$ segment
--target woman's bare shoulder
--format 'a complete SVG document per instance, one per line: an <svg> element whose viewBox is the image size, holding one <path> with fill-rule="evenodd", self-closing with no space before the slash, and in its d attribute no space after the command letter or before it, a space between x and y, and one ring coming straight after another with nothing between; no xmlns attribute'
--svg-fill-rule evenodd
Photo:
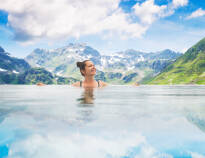
<svg viewBox="0 0 205 158"><path fill-rule="evenodd" d="M77 83L73 83L72 86L79 87L80 87L80 82L75 82Z"/></svg>
<svg viewBox="0 0 205 158"><path fill-rule="evenodd" d="M104 87L108 85L107 83L100 80L100 83L101 87Z"/></svg>

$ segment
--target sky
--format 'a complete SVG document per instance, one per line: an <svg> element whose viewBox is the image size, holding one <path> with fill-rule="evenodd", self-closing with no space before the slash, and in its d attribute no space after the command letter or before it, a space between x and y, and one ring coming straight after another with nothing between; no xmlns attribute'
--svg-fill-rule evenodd
<svg viewBox="0 0 205 158"><path fill-rule="evenodd" d="M36 48L51 49L62 47L72 43L85 43L93 48L98 50L101 54L108 54L119 51L123 51L127 49L133 49L145 52L154 52L169 49L180 52L184 52L200 40L205 37L205 0L85 0L34 0L0 0L0 46L12 55L21 58L25 57Z"/></svg>

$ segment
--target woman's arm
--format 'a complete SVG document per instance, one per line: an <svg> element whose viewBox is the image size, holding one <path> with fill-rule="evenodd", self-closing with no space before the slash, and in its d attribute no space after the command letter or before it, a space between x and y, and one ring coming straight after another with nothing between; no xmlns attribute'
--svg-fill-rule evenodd
<svg viewBox="0 0 205 158"><path fill-rule="evenodd" d="M102 87L104 87L108 85L108 84L102 81L100 81L101 88Z"/></svg>
<svg viewBox="0 0 205 158"><path fill-rule="evenodd" d="M75 82L77 83L73 83L72 86L79 87L80 87L80 82Z"/></svg>

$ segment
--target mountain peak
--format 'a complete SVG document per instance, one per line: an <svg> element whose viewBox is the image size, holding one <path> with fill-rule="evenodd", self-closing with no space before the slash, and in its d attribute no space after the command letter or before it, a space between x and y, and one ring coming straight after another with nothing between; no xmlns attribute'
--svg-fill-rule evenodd
<svg viewBox="0 0 205 158"><path fill-rule="evenodd" d="M161 52L173 52L173 51L169 49L165 49Z"/></svg>
<svg viewBox="0 0 205 158"><path fill-rule="evenodd" d="M10 53L6 52L0 45L0 54L8 56L10 56Z"/></svg>
<svg viewBox="0 0 205 158"><path fill-rule="evenodd" d="M43 54L46 50L45 49L37 48L32 51L35 52L37 54Z"/></svg>
<svg viewBox="0 0 205 158"><path fill-rule="evenodd" d="M124 52L127 53L144 53L133 49L128 49Z"/></svg>
<svg viewBox="0 0 205 158"><path fill-rule="evenodd" d="M5 51L0 45L0 52L5 52Z"/></svg>
<svg viewBox="0 0 205 158"><path fill-rule="evenodd" d="M69 42L68 47L86 47L88 45L85 43L70 43Z"/></svg>

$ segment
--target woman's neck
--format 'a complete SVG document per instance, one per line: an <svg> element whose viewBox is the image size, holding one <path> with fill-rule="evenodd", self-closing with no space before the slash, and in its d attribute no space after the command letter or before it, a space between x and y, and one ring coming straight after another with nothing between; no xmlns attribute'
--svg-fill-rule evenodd
<svg viewBox="0 0 205 158"><path fill-rule="evenodd" d="M94 76L86 76L84 82L87 83L91 83L95 82Z"/></svg>

